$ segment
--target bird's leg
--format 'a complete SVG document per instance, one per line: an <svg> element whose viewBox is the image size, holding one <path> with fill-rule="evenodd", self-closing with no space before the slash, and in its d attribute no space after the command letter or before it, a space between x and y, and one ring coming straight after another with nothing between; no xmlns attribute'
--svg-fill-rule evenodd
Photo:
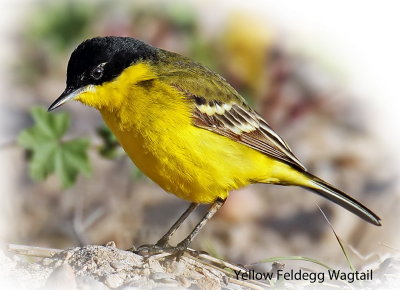
<svg viewBox="0 0 400 290"><path fill-rule="evenodd" d="M134 250L135 253L142 254L155 254L158 252L160 252L167 247L168 247L168 242L170 238L180 226L187 218L198 206L199 204L195 203L191 203L189 207L186 210L172 226L162 238L154 245L143 245L138 248L139 249Z"/></svg>
<svg viewBox="0 0 400 290"><path fill-rule="evenodd" d="M196 226L192 232L183 240L175 247L171 248L175 253L174 255L178 260L180 257L188 247L194 238L198 233L213 216L223 205L225 201L221 199L217 199L212 205L206 214Z"/></svg>
<svg viewBox="0 0 400 290"><path fill-rule="evenodd" d="M182 214L179 218L172 226L167 232L155 245L161 248L168 246L168 242L171 237L180 226L187 218L190 214L192 212L197 208L199 204L197 203L191 203L187 210Z"/></svg>

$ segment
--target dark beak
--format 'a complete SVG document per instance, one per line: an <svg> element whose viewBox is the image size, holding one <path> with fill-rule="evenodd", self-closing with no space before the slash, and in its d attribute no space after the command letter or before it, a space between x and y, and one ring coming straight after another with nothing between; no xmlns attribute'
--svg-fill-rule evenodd
<svg viewBox="0 0 400 290"><path fill-rule="evenodd" d="M73 99L80 94L83 90L83 89L68 88L68 86L61 95L61 96L56 99L50 106L48 109L49 112L55 109L68 101Z"/></svg>

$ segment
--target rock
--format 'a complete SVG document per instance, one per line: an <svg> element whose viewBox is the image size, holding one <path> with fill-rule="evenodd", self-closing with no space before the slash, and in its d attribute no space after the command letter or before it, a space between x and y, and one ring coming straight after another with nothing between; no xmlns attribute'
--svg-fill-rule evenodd
<svg viewBox="0 0 400 290"><path fill-rule="evenodd" d="M220 290L221 288L221 283L218 281L214 279L210 278L204 278L198 281L198 287L202 290Z"/></svg>
<svg viewBox="0 0 400 290"><path fill-rule="evenodd" d="M174 286L162 284L161 284L156 287L151 289L154 290L185 290L187 289L179 286Z"/></svg>
<svg viewBox="0 0 400 290"><path fill-rule="evenodd" d="M179 276L178 275L177 280L181 285L182 286L185 288L189 288L191 286L192 282L190 280L183 276Z"/></svg>
<svg viewBox="0 0 400 290"><path fill-rule="evenodd" d="M124 282L123 278L118 274L112 274L106 277L104 282L108 287L113 288L117 288L121 286Z"/></svg>
<svg viewBox="0 0 400 290"><path fill-rule="evenodd" d="M78 287L79 290L109 290L109 289L106 285L99 281L91 277L77 277L76 279Z"/></svg>
<svg viewBox="0 0 400 290"><path fill-rule="evenodd" d="M110 266L114 268L116 270L121 269L125 266L124 265L122 262L116 261L114 262L110 262Z"/></svg>
<svg viewBox="0 0 400 290"><path fill-rule="evenodd" d="M49 276L47 280L45 285L45 289L73 290L78 288L77 287L74 270L72 268L69 264L65 264L56 268L55 268Z"/></svg>
<svg viewBox="0 0 400 290"><path fill-rule="evenodd" d="M158 280L169 279L171 278L171 275L169 275L163 272L155 272L151 274L149 278L156 281Z"/></svg>
<svg viewBox="0 0 400 290"><path fill-rule="evenodd" d="M114 241L110 241L106 243L105 246L108 247L112 247L116 248L116 243Z"/></svg>

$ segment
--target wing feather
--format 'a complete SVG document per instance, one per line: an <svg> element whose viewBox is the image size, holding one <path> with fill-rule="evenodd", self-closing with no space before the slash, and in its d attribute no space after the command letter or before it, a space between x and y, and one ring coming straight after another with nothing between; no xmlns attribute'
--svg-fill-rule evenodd
<svg viewBox="0 0 400 290"><path fill-rule="evenodd" d="M195 126L208 130L229 138L256 150L271 157L278 159L286 163L296 167L302 170L307 170L294 155L285 141L275 133L269 125L260 115L244 104L231 103L225 104L215 100L212 100L207 103L203 97L187 94L186 91L186 96L194 100L193 118Z"/></svg>

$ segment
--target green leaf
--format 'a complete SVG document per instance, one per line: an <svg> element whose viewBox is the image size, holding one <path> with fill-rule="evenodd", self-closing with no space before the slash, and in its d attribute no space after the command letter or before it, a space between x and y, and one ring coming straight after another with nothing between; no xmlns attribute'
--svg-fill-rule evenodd
<svg viewBox="0 0 400 290"><path fill-rule="evenodd" d="M118 150L120 147L120 145L115 136L108 127L104 126L97 128L96 132L99 137L100 137L102 141L102 145L99 148L99 153L102 157L110 159L115 159L118 155Z"/></svg>
<svg viewBox="0 0 400 290"><path fill-rule="evenodd" d="M91 171L87 153L89 145L89 140L84 138L79 138L69 141L62 141L61 139L69 127L70 120L67 114L63 113L57 114L49 113L42 108L38 107L31 108L31 115L36 125L22 131L18 137L18 144L28 150L32 153L29 162L29 169L31 178L36 181L40 181L46 178L49 174L56 173L61 182L62 186L66 188L74 184L77 176L80 172L88 176Z"/></svg>

